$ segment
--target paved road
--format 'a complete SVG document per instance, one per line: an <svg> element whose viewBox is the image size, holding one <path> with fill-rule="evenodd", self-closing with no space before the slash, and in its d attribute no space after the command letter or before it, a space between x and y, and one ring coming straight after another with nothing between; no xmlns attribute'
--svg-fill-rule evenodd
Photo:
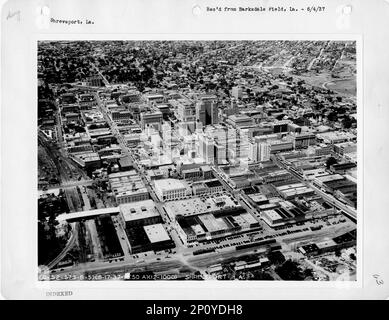
<svg viewBox="0 0 389 320"><path fill-rule="evenodd" d="M100 71L98 67L93 63L91 63L93 67L98 73L102 79L104 84L107 86L111 85L110 84L109 82L105 77Z"/></svg>
<svg viewBox="0 0 389 320"><path fill-rule="evenodd" d="M178 268L187 267L202 272L209 266L219 263L227 259L236 258L252 253L258 253L259 247L236 251L232 250L227 252L213 252L196 256L190 255L186 256L182 254L170 256L167 258L163 256L147 256L149 257L128 260L115 262L112 263L99 261L80 264L61 271L57 271L52 275L59 276L71 275L78 277L87 273L97 273L102 274L105 272L115 273L113 272L124 272L147 271L172 273L176 272Z"/></svg>
<svg viewBox="0 0 389 320"><path fill-rule="evenodd" d="M130 263L127 261L117 262L111 263L107 262L91 263L87 263L81 264L77 266L52 273L52 275L57 276L61 279L66 276L69 275L76 278L75 280L77 280L86 273L97 274L103 274L106 272L112 273L117 272L129 272L144 271L161 272L173 270L180 268L184 266L182 262L178 260L174 259L168 259L164 261L151 261L136 263Z"/></svg>

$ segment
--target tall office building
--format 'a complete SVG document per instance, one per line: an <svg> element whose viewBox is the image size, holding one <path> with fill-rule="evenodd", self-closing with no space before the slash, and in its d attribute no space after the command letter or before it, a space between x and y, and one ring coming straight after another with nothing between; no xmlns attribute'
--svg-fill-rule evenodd
<svg viewBox="0 0 389 320"><path fill-rule="evenodd" d="M243 96L243 88L239 86L234 86L236 87L233 87L231 91L231 95L236 99L238 100L242 98Z"/></svg>
<svg viewBox="0 0 389 320"><path fill-rule="evenodd" d="M221 164L226 163L227 159L227 152L228 130L224 126L218 125L214 125L213 129L211 134L215 142L215 162L216 160L218 164Z"/></svg>
<svg viewBox="0 0 389 320"><path fill-rule="evenodd" d="M258 162L258 143L257 143L254 141L250 142L249 145L248 149L249 149L248 155L249 159L256 162L257 160Z"/></svg>
<svg viewBox="0 0 389 320"><path fill-rule="evenodd" d="M266 161L270 160L270 146L269 142L263 139L259 139L259 137L256 137L249 143L248 148L248 158L251 160L256 162L261 161Z"/></svg>
<svg viewBox="0 0 389 320"><path fill-rule="evenodd" d="M258 161L269 161L270 159L270 145L267 143L260 143L259 146L259 152Z"/></svg>
<svg viewBox="0 0 389 320"><path fill-rule="evenodd" d="M199 155L203 158L206 163L214 163L215 157L215 145L213 139L206 135L207 134L201 134L199 138Z"/></svg>
<svg viewBox="0 0 389 320"><path fill-rule="evenodd" d="M284 132L288 132L289 126L291 123L291 121L289 120L285 120L281 121L278 121L272 124L273 128L273 132L276 133Z"/></svg>
<svg viewBox="0 0 389 320"><path fill-rule="evenodd" d="M161 130L162 120L162 113L159 111L155 111L157 112L142 113L141 116L141 126L143 130L148 127L152 127L159 131Z"/></svg>
<svg viewBox="0 0 389 320"><path fill-rule="evenodd" d="M217 124L218 122L218 107L217 100L216 96L211 95L209 96L205 96L201 97L201 99L196 105L196 119L200 122L205 126L206 125Z"/></svg>
<svg viewBox="0 0 389 320"><path fill-rule="evenodd" d="M248 135L249 137L249 130L247 129L238 129L237 131L238 135L237 142L237 156L238 156L240 160L246 159L248 156L248 152L249 140Z"/></svg>
<svg viewBox="0 0 389 320"><path fill-rule="evenodd" d="M194 123L196 119L196 115L195 106L192 100L188 98L184 97L186 98L182 98L174 100L174 99L169 101L169 102L173 109L175 115L178 121L183 122L192 122Z"/></svg>
<svg viewBox="0 0 389 320"><path fill-rule="evenodd" d="M227 116L234 115L238 113L239 109L237 102L235 98L232 98L231 101L230 105L224 111Z"/></svg>
<svg viewBox="0 0 389 320"><path fill-rule="evenodd" d="M174 114L178 121L176 124L176 128L180 135L185 135L194 133L196 128L196 108L194 102L190 99L186 97L182 97L179 99L173 99L168 101L172 107Z"/></svg>
<svg viewBox="0 0 389 320"><path fill-rule="evenodd" d="M171 156L172 154L172 129L170 123L166 122L165 121L162 125L162 131L161 129L162 135L162 143L164 151L164 152L167 156Z"/></svg>

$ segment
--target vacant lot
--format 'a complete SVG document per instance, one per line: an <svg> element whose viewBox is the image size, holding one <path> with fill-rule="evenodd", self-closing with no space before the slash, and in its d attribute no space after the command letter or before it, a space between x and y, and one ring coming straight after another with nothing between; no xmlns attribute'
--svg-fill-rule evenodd
<svg viewBox="0 0 389 320"><path fill-rule="evenodd" d="M325 85L328 89L332 90L341 94L352 95L356 95L356 82L355 78L351 78L353 79L336 80L329 83Z"/></svg>

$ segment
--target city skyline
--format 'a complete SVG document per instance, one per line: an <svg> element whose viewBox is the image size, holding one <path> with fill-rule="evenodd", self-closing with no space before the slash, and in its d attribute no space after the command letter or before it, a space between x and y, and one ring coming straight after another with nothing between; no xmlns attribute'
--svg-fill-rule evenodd
<svg viewBox="0 0 389 320"><path fill-rule="evenodd" d="M268 41L39 41L38 48L38 259L40 280L325 280L356 280L357 157L356 41Z"/></svg>

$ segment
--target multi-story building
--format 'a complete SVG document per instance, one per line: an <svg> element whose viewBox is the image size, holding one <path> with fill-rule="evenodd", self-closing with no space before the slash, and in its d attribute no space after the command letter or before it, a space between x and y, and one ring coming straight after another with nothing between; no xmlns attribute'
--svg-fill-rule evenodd
<svg viewBox="0 0 389 320"><path fill-rule="evenodd" d="M88 110L97 105L97 102L94 95L92 94L80 94L78 98L79 103L81 111L82 110Z"/></svg>
<svg viewBox="0 0 389 320"><path fill-rule="evenodd" d="M292 137L293 145L295 149L299 149L306 148L312 145L315 145L316 143L316 135L312 133L301 133L303 134L299 134Z"/></svg>
<svg viewBox="0 0 389 320"><path fill-rule="evenodd" d="M200 122L205 126L206 125L214 124L218 123L218 109L217 100L216 96L209 95L211 96L205 96L201 97L201 99L196 105L196 119Z"/></svg>
<svg viewBox="0 0 389 320"><path fill-rule="evenodd" d="M86 86L92 86L99 87L103 86L103 82L100 76L91 76L93 77L88 77L86 81Z"/></svg>
<svg viewBox="0 0 389 320"><path fill-rule="evenodd" d="M243 96L243 88L238 86L231 88L231 94L234 98L238 100L242 98Z"/></svg>
<svg viewBox="0 0 389 320"><path fill-rule="evenodd" d="M64 115L68 113L79 113L80 109L79 105L77 104L63 104L61 107L61 111L62 115Z"/></svg>
<svg viewBox="0 0 389 320"><path fill-rule="evenodd" d="M226 111L224 111L227 116L233 115L237 113L238 113L239 109L238 105L237 104L236 99L232 98L234 99L231 99L231 103L230 104L225 110Z"/></svg>
<svg viewBox="0 0 389 320"><path fill-rule="evenodd" d="M124 223L124 227L126 231L131 254L154 250L155 251L163 250L172 248L175 246L164 226L162 219L155 206L152 200L143 201L120 205L120 210Z"/></svg>
<svg viewBox="0 0 389 320"><path fill-rule="evenodd" d="M114 111L111 113L111 117L113 121L130 120L132 117L132 113L128 111Z"/></svg>
<svg viewBox="0 0 389 320"><path fill-rule="evenodd" d="M289 120L285 120L281 121L278 121L272 124L273 129L273 133L276 133L287 132L290 124L292 122Z"/></svg>
<svg viewBox="0 0 389 320"><path fill-rule="evenodd" d="M349 132L330 131L330 132L319 133L317 136L318 140L321 142L334 144L339 143L350 141L354 141L355 142L357 138L353 133Z"/></svg>
<svg viewBox="0 0 389 320"><path fill-rule="evenodd" d="M193 168L189 168L181 170L181 175L185 180L189 180L194 181L204 179L209 179L213 177L212 169L208 166L206 165L202 165L204 166L197 166Z"/></svg>
<svg viewBox="0 0 389 320"><path fill-rule="evenodd" d="M205 131L209 136L213 138L215 146L214 150L215 154L214 156L215 160L218 164L222 164L226 162L227 160L228 138L229 140L228 134L228 130L229 129L224 126L220 125L215 125L211 126L208 126L205 130Z"/></svg>
<svg viewBox="0 0 389 320"><path fill-rule="evenodd" d="M159 104L164 102L164 96L162 94L154 93L148 93L144 95L146 101L150 104L155 103L155 104Z"/></svg>
<svg viewBox="0 0 389 320"><path fill-rule="evenodd" d="M63 122L69 123L72 122L76 122L80 120L80 115L81 114L77 113L70 112L65 114L65 119L64 117Z"/></svg>
<svg viewBox="0 0 389 320"><path fill-rule="evenodd" d="M310 145L306 151L306 153L308 156L312 155L317 156L328 155L332 153L334 149L334 145L321 143L322 144L311 146Z"/></svg>
<svg viewBox="0 0 389 320"><path fill-rule="evenodd" d="M296 124L292 123L289 123L288 126L288 131L290 132L297 133L301 133L301 129L302 130L300 126Z"/></svg>
<svg viewBox="0 0 389 320"><path fill-rule="evenodd" d="M259 161L261 162L270 160L270 147L269 143L261 141L260 139L254 139L254 141L249 143L249 159L256 162Z"/></svg>
<svg viewBox="0 0 389 320"><path fill-rule="evenodd" d="M65 93L60 96L60 100L62 104L75 104L77 102L77 98L76 98L75 94L71 93Z"/></svg>
<svg viewBox="0 0 389 320"><path fill-rule="evenodd" d="M232 115L227 118L226 122L230 124L235 128L249 127L250 126L254 125L254 122L252 118L246 115L240 114L238 115Z"/></svg>
<svg viewBox="0 0 389 320"><path fill-rule="evenodd" d="M125 228L130 228L136 226L141 226L159 223L161 223L162 219L160 215L155 207L153 200L149 199L147 200L141 201L123 204L120 205L120 212L122 216L125 223Z"/></svg>
<svg viewBox="0 0 389 320"><path fill-rule="evenodd" d="M342 155L349 153L356 152L357 150L357 143L353 142L344 142L342 143L334 144L333 147L334 151L339 154Z"/></svg>
<svg viewBox="0 0 389 320"><path fill-rule="evenodd" d="M70 154L71 159L72 159L78 164L82 167L86 169L91 168L96 169L100 167L101 165L101 160L98 154L94 152L86 152L84 153Z"/></svg>
<svg viewBox="0 0 389 320"><path fill-rule="evenodd" d="M115 100L108 100L110 101L106 101L105 104L107 111L111 113L115 112L122 111L126 110L124 106L121 105L121 106L118 105Z"/></svg>
<svg viewBox="0 0 389 320"><path fill-rule="evenodd" d="M140 176L136 172L134 169L133 170L115 173L109 175L109 182L114 196L118 204L140 201L149 199L149 194L147 189Z"/></svg>
<svg viewBox="0 0 389 320"><path fill-rule="evenodd" d="M194 102L190 99L186 98L179 98L181 99L171 100L169 102L171 106L172 106L174 110L174 114L179 122L192 122L194 123L196 120L196 111Z"/></svg>
<svg viewBox="0 0 389 320"><path fill-rule="evenodd" d="M199 136L199 153L200 157L202 157L206 163L214 163L215 158L214 145L214 140L210 137L204 134Z"/></svg>
<svg viewBox="0 0 389 320"><path fill-rule="evenodd" d="M119 99L120 103L136 103L140 102L140 98L141 96L139 91L133 90L132 91L128 91L127 93L120 96Z"/></svg>
<svg viewBox="0 0 389 320"><path fill-rule="evenodd" d="M256 218L241 207L237 207L233 208L223 209L210 213L204 213L196 215L177 217L175 226L178 234L183 242L187 245L196 241L200 242L202 241L211 240L245 232L257 230L261 228L259 222Z"/></svg>
<svg viewBox="0 0 389 320"><path fill-rule="evenodd" d="M148 127L152 127L156 130L159 131L161 130L162 122L162 114L160 111L156 111L154 112L146 113L142 113L141 116L141 126L143 130Z"/></svg>
<svg viewBox="0 0 389 320"><path fill-rule="evenodd" d="M193 183L192 188L194 196L195 195L212 195L216 193L222 193L224 190L222 185L220 181L216 179L213 180L205 181L204 181Z"/></svg>
<svg viewBox="0 0 389 320"><path fill-rule="evenodd" d="M269 142L270 152L272 154L280 152L284 152L293 150L293 142L289 141L280 140L277 140Z"/></svg>
<svg viewBox="0 0 389 320"><path fill-rule="evenodd" d="M175 179L167 178L169 179L160 179L154 181L155 192L158 197L161 201L169 201L183 199L191 195L190 189L186 181Z"/></svg>
<svg viewBox="0 0 389 320"><path fill-rule="evenodd" d="M84 143L86 144L75 145L71 145L67 147L67 151L70 153L78 153L93 152L93 146L89 143Z"/></svg>
<svg viewBox="0 0 389 320"><path fill-rule="evenodd" d="M225 164L227 161L227 150L225 145L223 144L216 144L215 147L215 162L218 164Z"/></svg>

